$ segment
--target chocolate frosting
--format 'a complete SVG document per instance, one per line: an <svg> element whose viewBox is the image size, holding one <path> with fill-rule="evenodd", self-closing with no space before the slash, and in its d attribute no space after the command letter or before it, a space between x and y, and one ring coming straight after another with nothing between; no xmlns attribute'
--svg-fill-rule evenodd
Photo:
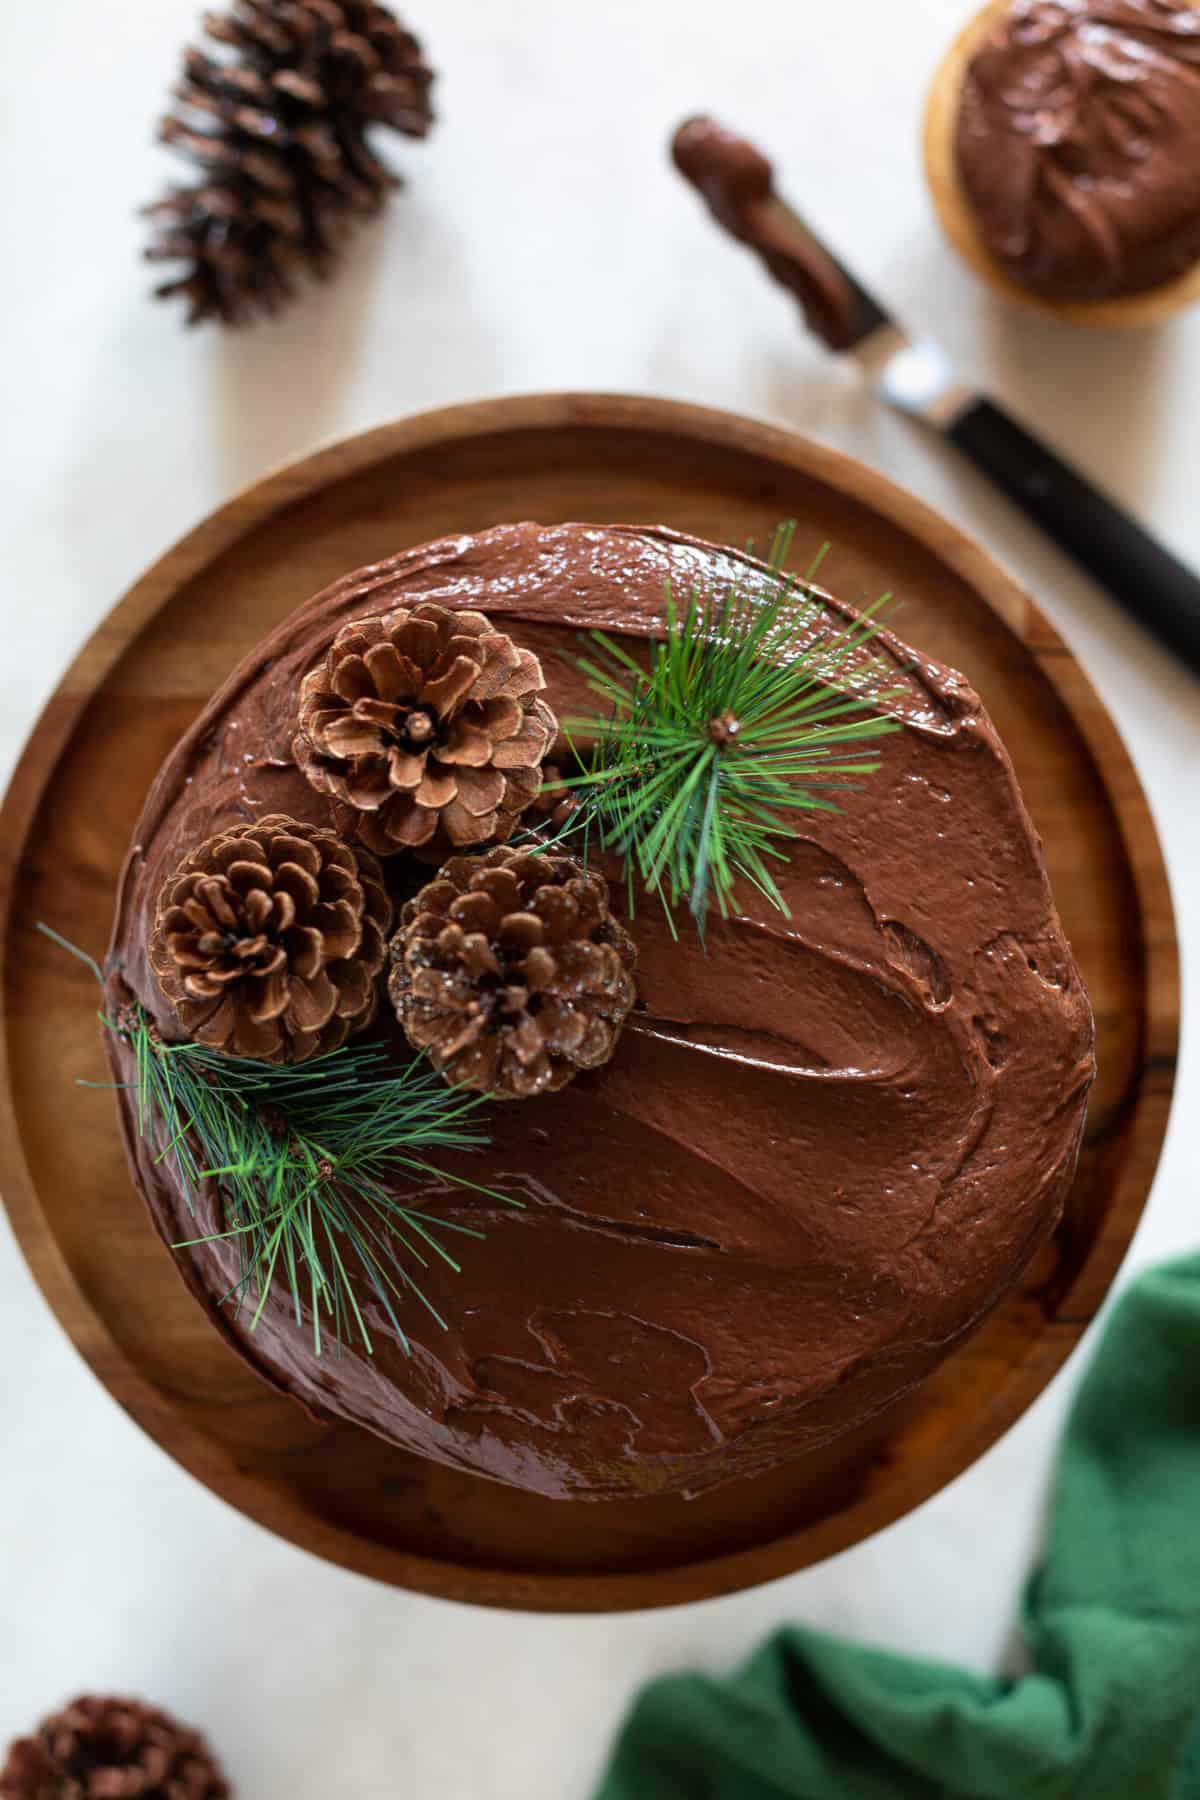
<svg viewBox="0 0 1200 1800"><path fill-rule="evenodd" d="M744 915L710 924L707 955L689 927L674 942L657 907L645 903L634 919L640 998L612 1062L549 1098L494 1109L492 1148L461 1163L465 1172L522 1199L520 1211L436 1184L419 1195L426 1210L485 1229L486 1242L463 1241L461 1275L434 1266L421 1278L446 1330L414 1303L404 1310L413 1353L407 1356L369 1293L361 1298L375 1345L314 1357L308 1321L296 1325L282 1291L270 1297L258 1328L219 1303L236 1271L226 1242L176 1252L181 1274L242 1357L320 1416L340 1415L425 1456L550 1495L600 1498L698 1489L770 1466L870 1417L927 1374L1004 1293L1055 1222L1073 1174L1093 1068L1091 1013L1048 888L1040 849L997 734L964 679L884 636L881 649L896 665L898 731L880 740L881 770L844 792L841 812L807 812L779 877L791 917L749 895ZM147 929L159 885L189 847L220 828L277 811L327 825L327 805L294 767L290 748L299 680L347 620L419 600L484 609L542 658L558 716L580 712L587 697L566 651L580 628L605 627L635 650L661 628L664 585L723 587L762 565L661 528L522 525L438 541L347 577L295 612L244 661L167 761L149 797L124 871L108 967L114 1001L133 992L170 1036L178 1030L146 966ZM130 1096L118 1098L130 1165L161 1237L173 1244L221 1226L211 1194L191 1218L168 1168L139 1137ZM839 627L852 611L826 596L808 628L817 637ZM388 876L398 898L427 875L393 858ZM128 1052L114 1049L118 1079L129 1079Z"/></svg>
<svg viewBox="0 0 1200 1800"><path fill-rule="evenodd" d="M799 301L807 325L833 350L845 349L856 340L860 305L849 282L800 219L773 194L773 166L755 146L706 117L694 117L680 126L672 139L672 156L678 170L702 193L713 216L725 230L757 253L773 277Z"/></svg>
<svg viewBox="0 0 1200 1800"><path fill-rule="evenodd" d="M1200 260L1200 13L1182 0L1020 0L1003 16L968 64L956 129L956 156L961 179L986 249L1014 280L1049 298L1097 299L1145 291L1178 277Z"/></svg>

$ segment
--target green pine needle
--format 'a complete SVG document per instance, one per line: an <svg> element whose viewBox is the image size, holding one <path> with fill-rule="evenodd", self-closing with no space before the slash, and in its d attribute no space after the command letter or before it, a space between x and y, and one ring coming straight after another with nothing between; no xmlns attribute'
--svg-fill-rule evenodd
<svg viewBox="0 0 1200 1800"><path fill-rule="evenodd" d="M297 1065L274 1065L231 1057L196 1042L166 1043L141 1005L131 1003L101 1022L130 1048L134 1063L133 1093L139 1134L156 1146L157 1161L171 1164L190 1209L207 1181L220 1185L226 1229L177 1244L174 1249L226 1239L237 1243L239 1276L224 1299L253 1307L251 1328L257 1325L275 1281L286 1283L298 1325L306 1302L311 1310L315 1351L320 1356L326 1332L340 1345L355 1334L370 1355L372 1342L356 1289L356 1270L408 1353L409 1341L395 1309L406 1297L421 1303L442 1327L445 1323L421 1288L418 1272L436 1259L457 1272L461 1266L441 1239L447 1233L480 1240L484 1233L404 1203L390 1188L399 1173L417 1184L451 1186L518 1207L520 1201L439 1167L436 1152L477 1150L490 1141L479 1112L486 1097L455 1090L421 1061L400 1066L384 1044L351 1045ZM93 960L44 924L38 928L102 976Z"/></svg>
<svg viewBox="0 0 1200 1800"><path fill-rule="evenodd" d="M394 1303L411 1295L445 1328L414 1273L436 1257L458 1273L460 1266L438 1234L454 1233L479 1239L483 1233L404 1204L387 1185L400 1172L418 1182L445 1182L500 1202L509 1197L441 1170L430 1153L478 1149L489 1141L477 1118L484 1097L457 1092L427 1067L414 1063L399 1070L383 1045L349 1046L300 1065L279 1067L231 1057L196 1043L166 1044L140 1006L108 1023L134 1050L140 1130L160 1143L159 1160L172 1160L190 1206L204 1180L219 1182L227 1221L225 1230L174 1247L228 1237L239 1244L240 1274L230 1293L241 1305L256 1291L252 1327L257 1325L274 1281L285 1281L299 1325L305 1298L311 1309L316 1353L321 1354L323 1316L337 1342L356 1332L369 1355L373 1347L350 1272L357 1265L407 1352L409 1346Z"/></svg>
<svg viewBox="0 0 1200 1800"><path fill-rule="evenodd" d="M671 909L684 900L702 930L711 903L728 917L738 881L746 881L786 914L788 909L768 864L785 858L780 843L797 834L796 812L836 808L835 792L880 766L853 747L899 728L878 710L897 690L895 665L882 657L850 660L880 629L873 619L883 599L837 637L801 646L804 629L822 609L807 585L783 573L795 524L777 531L764 577L716 597L694 590L681 613L667 584L665 636L654 645L647 669L608 634L592 633L598 654L577 660L607 712L570 723L567 739L590 738L591 752L576 756L581 772L565 780L575 806L554 841L581 833L626 860L631 900L635 875Z"/></svg>

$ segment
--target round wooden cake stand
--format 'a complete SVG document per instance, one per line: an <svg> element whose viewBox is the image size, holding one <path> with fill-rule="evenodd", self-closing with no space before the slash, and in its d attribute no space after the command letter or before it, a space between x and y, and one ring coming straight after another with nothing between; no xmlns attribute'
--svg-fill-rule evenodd
<svg viewBox="0 0 1200 1800"><path fill-rule="evenodd" d="M5 948L0 1073L0 1180L18 1240L57 1317L108 1390L163 1448L233 1506L301 1547L385 1582L463 1601L525 1609L603 1611L700 1600L792 1572L857 1542L934 1494L998 1439L1061 1366L1100 1304L1137 1224L1158 1159L1171 1093L1178 1032L1177 950L1162 856L1147 805L1113 723L1072 656L1031 600L974 542L879 475L830 450L738 417L650 399L550 394L455 407L380 428L285 467L228 504L169 552L116 607L63 679L32 734L3 809L0 926ZM765 541L777 520L796 517L798 554L831 542L822 579L852 601L896 592L895 628L912 643L969 673L1007 742L1044 845L1055 894L1095 1006L1100 1061L1083 1156L1062 1227L1021 1284L914 1398L828 1452L702 1498L592 1504L546 1501L417 1459L348 1426L320 1425L259 1380L231 1351L184 1288L131 1186L118 1140L111 1094L73 1084L106 1079L89 973L34 930L40 919L99 956L106 943L118 869L150 780L174 742L238 659L295 605L338 575L420 541L513 519L660 522L721 542Z"/></svg>

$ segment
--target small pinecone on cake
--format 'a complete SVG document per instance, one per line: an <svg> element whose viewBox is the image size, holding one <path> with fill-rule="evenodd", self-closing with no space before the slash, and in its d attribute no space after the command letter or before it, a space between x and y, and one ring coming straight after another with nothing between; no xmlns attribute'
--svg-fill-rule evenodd
<svg viewBox="0 0 1200 1800"><path fill-rule="evenodd" d="M428 93L433 78L417 40L388 9L369 0L238 0L231 11L205 17L207 35L233 53L223 59L192 47L185 52L175 109L162 120L160 138L202 166L204 178L199 185L174 189L148 211L156 226L148 260L185 262L186 269L157 289L159 297L184 296L190 324L213 318L230 325L276 310L294 291L293 275L300 269L325 277L353 217L377 212L399 179L373 154L367 132L375 123L421 138L433 122Z"/></svg>
<svg viewBox="0 0 1200 1800"><path fill-rule="evenodd" d="M486 1092L498 1099L523 1099L561 1088L582 1071L608 1062L634 1000L635 945L610 911L607 882L568 857L550 853L537 854L500 847L481 856L453 858L402 910L401 927L392 943L389 994L410 1042L427 1054L450 1083Z"/></svg>
<svg viewBox="0 0 1200 1800"><path fill-rule="evenodd" d="M529 810L529 822L543 832L561 832L580 804L576 794L567 784L568 776L561 763L547 761L542 767L542 781L540 790Z"/></svg>
<svg viewBox="0 0 1200 1800"><path fill-rule="evenodd" d="M270 815L256 824L232 828L193 850L162 888L149 945L149 960L188 1037L234 1056L279 1063L297 1063L335 1049L372 1020L393 912L378 864L370 854L345 845L332 833L281 815Z"/></svg>
<svg viewBox="0 0 1200 1800"><path fill-rule="evenodd" d="M160 1711L133 1700L85 1696L44 1720L33 1736L16 1740L0 1773L0 1800L227 1800L231 1790L201 1737Z"/></svg>
<svg viewBox="0 0 1200 1800"><path fill-rule="evenodd" d="M541 786L540 763L557 730L556 718L538 696L546 683L537 657L494 628L484 614L426 603L344 625L326 656L303 680L293 755L311 785L334 801L337 826L382 856L429 844L436 836L451 847L506 840Z"/></svg>

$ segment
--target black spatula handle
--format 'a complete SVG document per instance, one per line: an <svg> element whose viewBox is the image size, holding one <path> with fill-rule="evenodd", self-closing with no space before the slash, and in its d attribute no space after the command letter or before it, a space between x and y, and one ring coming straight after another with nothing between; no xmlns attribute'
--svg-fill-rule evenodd
<svg viewBox="0 0 1200 1800"><path fill-rule="evenodd" d="M1165 643L1200 673L1200 579L1106 496L987 399L974 400L949 426L948 436L1030 517Z"/></svg>

